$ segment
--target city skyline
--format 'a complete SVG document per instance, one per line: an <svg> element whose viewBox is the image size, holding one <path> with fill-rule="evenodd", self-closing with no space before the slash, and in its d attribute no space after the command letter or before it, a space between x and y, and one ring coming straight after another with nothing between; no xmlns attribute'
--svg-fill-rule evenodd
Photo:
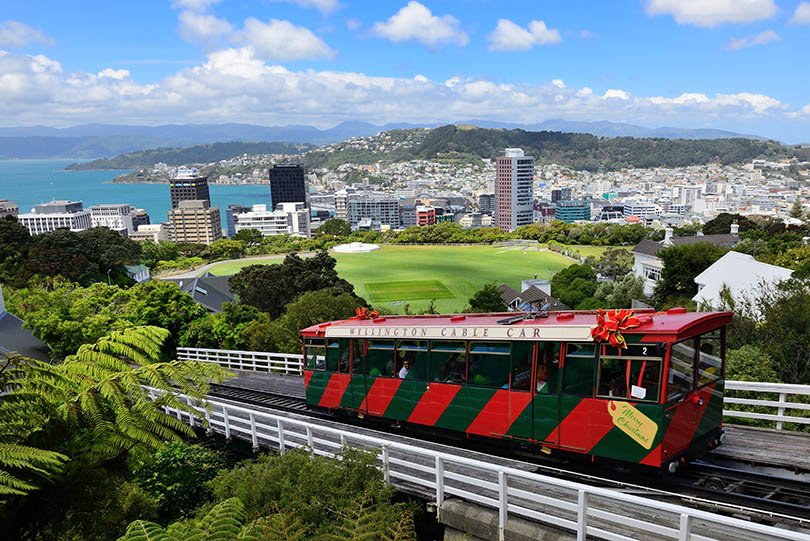
<svg viewBox="0 0 810 541"><path fill-rule="evenodd" d="M136 124L248 122L266 125L307 124L328 128L342 121L437 123L476 119L528 123L552 119L626 122L650 127L717 128L799 142L810 142L810 98L806 93L800 53L810 45L810 2L793 0L696 1L642 0L621 3L549 2L539 6L529 2L496 3L488 0L363 3L346 0L286 0L236 3L228 0L170 0L114 7L90 0L78 11L74 5L37 1L7 6L0 22L0 107L2 126L46 125L60 127L86 123Z"/></svg>

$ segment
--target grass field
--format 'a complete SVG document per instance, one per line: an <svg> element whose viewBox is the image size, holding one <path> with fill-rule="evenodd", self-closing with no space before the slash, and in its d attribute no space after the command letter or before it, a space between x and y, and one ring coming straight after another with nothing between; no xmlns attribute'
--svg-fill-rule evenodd
<svg viewBox="0 0 810 541"><path fill-rule="evenodd" d="M229 276L235 274L240 271L243 267L251 265L276 264L283 262L285 255L278 255L274 256L269 256L265 258L247 259L233 261L221 262L208 271L217 276Z"/></svg>
<svg viewBox="0 0 810 541"><path fill-rule="evenodd" d="M461 311L473 293L489 282L506 283L519 290L520 280L535 277L548 278L573 262L569 259L551 252L528 251L488 246L401 246L385 245L380 250L361 254L332 254L338 261L337 269L340 275L354 285L357 292L377 307L396 313L403 313L406 302L414 312L426 309L431 299L436 299L435 306L441 312L448 313Z"/></svg>

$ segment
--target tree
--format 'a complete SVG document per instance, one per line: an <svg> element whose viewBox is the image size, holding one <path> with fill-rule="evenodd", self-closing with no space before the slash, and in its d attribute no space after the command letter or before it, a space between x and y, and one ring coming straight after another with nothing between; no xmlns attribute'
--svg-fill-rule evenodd
<svg viewBox="0 0 810 541"><path fill-rule="evenodd" d="M552 277L551 284L551 295L572 308L578 308L578 305L587 299L594 297L597 285L596 280L596 276L593 270L590 266L582 264L574 264L560 271Z"/></svg>
<svg viewBox="0 0 810 541"><path fill-rule="evenodd" d="M602 282L597 288L595 293L595 297L601 300L602 307L617 308L630 308L634 299L640 300L645 298L644 291L644 278L638 277L631 273L629 273L615 281Z"/></svg>
<svg viewBox="0 0 810 541"><path fill-rule="evenodd" d="M799 195L797 195L789 211L789 216L793 218L801 219L804 215L804 211Z"/></svg>
<svg viewBox="0 0 810 541"><path fill-rule="evenodd" d="M661 274L661 278L656 284L654 296L657 302L664 302L667 297L674 296L684 296L693 297L697 292L697 285L694 281L695 277L702 272L726 253L729 249L707 242L699 242L697 243L672 246L658 252L658 256L664 264Z"/></svg>
<svg viewBox="0 0 810 541"><path fill-rule="evenodd" d="M730 380L765 382L779 382L779 378L774 366L774 362L771 356L757 346L747 345L737 349L729 350L727 357L726 378Z"/></svg>
<svg viewBox="0 0 810 541"><path fill-rule="evenodd" d="M142 260L143 264L151 268L155 268L160 261L172 261L178 259L180 254L176 243L164 241L155 242L147 241L141 242Z"/></svg>
<svg viewBox="0 0 810 541"><path fill-rule="evenodd" d="M704 224L703 229L704 235L715 234L726 234L730 232L732 223L736 222L739 227L740 233L758 228L756 224L748 218L739 214L721 213L714 218Z"/></svg>
<svg viewBox="0 0 810 541"><path fill-rule="evenodd" d="M71 281L86 285L103 279L98 272L98 265L93 263L84 248L78 233L65 229L58 229L34 237L27 257L26 268L29 276L37 274L44 276L62 276ZM106 270L105 268L104 280L106 281Z"/></svg>
<svg viewBox="0 0 810 541"><path fill-rule="evenodd" d="M344 220L333 218L328 220L327 220L317 229L317 233L319 236L324 235L335 237L348 237L351 233L351 225Z"/></svg>
<svg viewBox="0 0 810 541"><path fill-rule="evenodd" d="M625 275L631 271L634 264L634 257L628 250L619 248L606 249L596 265L594 269L601 276L614 280Z"/></svg>
<svg viewBox="0 0 810 541"><path fill-rule="evenodd" d="M810 383L810 281L799 279L791 279L780 283L776 287L763 289L758 300L758 304L764 321L758 328L756 344L763 350L768 352L774 362L774 367L782 382L787 383L806 384Z"/></svg>
<svg viewBox="0 0 810 541"><path fill-rule="evenodd" d="M6 216L0 220L0 283L20 285L24 282L25 277L23 272L25 263L31 243L31 238L27 229L19 223L15 216Z"/></svg>
<svg viewBox="0 0 810 541"><path fill-rule="evenodd" d="M139 263L141 255L141 249L139 244L106 227L96 227L78 233L83 248L89 259L97 265L97 276L104 280L109 270L112 280L123 281L128 280L124 266Z"/></svg>
<svg viewBox="0 0 810 541"><path fill-rule="evenodd" d="M244 242L247 247L252 247L261 245L263 238L261 232L255 229L242 229L233 236L231 238L238 241Z"/></svg>
<svg viewBox="0 0 810 541"><path fill-rule="evenodd" d="M468 306L463 310L466 312L476 313L501 312L505 310L506 306L502 297L495 283L488 283L470 297Z"/></svg>
<svg viewBox="0 0 810 541"><path fill-rule="evenodd" d="M237 259L243 257L246 249L246 243L240 240L234 239L220 239L210 244L204 254L204 257L209 260Z"/></svg>
<svg viewBox="0 0 810 541"><path fill-rule="evenodd" d="M168 347L171 351L176 347L178 339L192 322L205 316L207 312L204 307L194 301L191 296L181 291L176 283L164 281L154 280L138 284L131 289L132 298L127 306L128 314L126 318L130 325L152 325L167 329L170 333L170 337L167 341Z"/></svg>
<svg viewBox="0 0 810 541"><path fill-rule="evenodd" d="M5 446L16 446L16 451L27 453L28 463L17 454L0 451L0 488L25 492L32 490L16 481L22 479L29 487L43 480L59 481L54 465L65 458L65 475L69 477L147 450L162 448L166 441L179 441L181 436L193 436L194 432L185 422L164 412L160 406L172 407L195 416L199 414L176 395L181 393L199 400L206 395L210 383L222 381L227 373L215 364L194 362L160 362L163 344L168 336L167 330L154 327L137 327L121 332L110 333L93 344L85 344L63 363L55 365L28 359L11 383L11 389L0 402L0 432ZM158 392L154 401L149 392ZM65 456L53 454L57 450Z"/></svg>
<svg viewBox="0 0 810 541"><path fill-rule="evenodd" d="M269 324L271 320L267 314L250 305L231 303L223 303L222 313L210 314L202 318L192 320L180 338L179 345L186 347L225 349L250 349L248 343L243 335L244 329L251 325Z"/></svg>

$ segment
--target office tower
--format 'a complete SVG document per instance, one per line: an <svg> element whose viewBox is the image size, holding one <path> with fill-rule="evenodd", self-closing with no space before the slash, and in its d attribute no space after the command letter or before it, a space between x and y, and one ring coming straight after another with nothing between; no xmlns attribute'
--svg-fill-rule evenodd
<svg viewBox="0 0 810 541"><path fill-rule="evenodd" d="M554 203L558 201L565 200L571 200L572 195L571 192L571 188L552 189L551 193L551 202Z"/></svg>
<svg viewBox="0 0 810 541"><path fill-rule="evenodd" d="M490 215L494 212L495 204L495 194L480 194L478 200L479 212L483 214L490 214Z"/></svg>
<svg viewBox="0 0 810 541"><path fill-rule="evenodd" d="M36 205L31 213L26 213L18 215L18 221L29 230L31 236L59 229L69 229L75 232L82 231L90 228L92 223L90 210L83 210L83 205L81 201L54 200L53 202Z"/></svg>
<svg viewBox="0 0 810 541"><path fill-rule="evenodd" d="M147 225L151 225L151 220L149 214L144 210L146 209L134 208L130 214L132 223L132 227L133 231L137 231L140 226Z"/></svg>
<svg viewBox="0 0 810 541"><path fill-rule="evenodd" d="M575 221L590 220L591 212L590 202L586 201L564 200L558 200L555 204L555 215L556 219L565 222L570 223Z"/></svg>
<svg viewBox="0 0 810 541"><path fill-rule="evenodd" d="M228 237L233 237L237 231L235 227L236 222L235 217L238 215L251 211L251 207L235 204L230 204L226 209L226 228Z"/></svg>
<svg viewBox="0 0 810 541"><path fill-rule="evenodd" d="M401 218L400 215L400 203L398 198L387 194L379 193L371 194L366 193L362 194L348 194L346 202L346 220L355 228L364 219L371 221L373 228L375 223L395 228L399 227Z"/></svg>
<svg viewBox="0 0 810 541"><path fill-rule="evenodd" d="M171 209L177 209L180 201L191 200L202 200L211 202L207 177L201 176L196 168L179 168L175 177L170 182L171 204Z"/></svg>
<svg viewBox="0 0 810 541"><path fill-rule="evenodd" d="M271 200L274 207L282 203L307 203L305 178L303 166L298 165L274 165L269 171Z"/></svg>
<svg viewBox="0 0 810 541"><path fill-rule="evenodd" d="M132 207L127 204L105 204L90 206L92 227L106 227L124 236L134 231L132 219Z"/></svg>
<svg viewBox="0 0 810 541"><path fill-rule="evenodd" d="M534 159L530 156L525 156L523 150L518 148L506 148L504 156L496 158L495 197L495 225L505 231L513 231L517 226L531 224L533 220L533 189Z"/></svg>
<svg viewBox="0 0 810 541"><path fill-rule="evenodd" d="M169 211L169 240L176 242L185 242L209 244L222 238L219 209L210 207L208 200L183 200L178 202L178 207Z"/></svg>

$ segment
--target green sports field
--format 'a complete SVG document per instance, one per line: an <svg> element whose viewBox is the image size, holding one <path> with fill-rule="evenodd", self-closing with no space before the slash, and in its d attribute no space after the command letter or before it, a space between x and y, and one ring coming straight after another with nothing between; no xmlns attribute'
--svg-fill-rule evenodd
<svg viewBox="0 0 810 541"><path fill-rule="evenodd" d="M340 275L354 285L358 294L365 298L376 307L399 313L404 312L406 302L414 312L425 309L433 298L439 312L450 313L462 310L472 294L488 282L505 283L518 290L521 280L535 277L547 279L560 270L573 263L570 259L550 252L488 246L401 246L385 245L380 250L358 254L332 254L338 262L337 269Z"/></svg>

